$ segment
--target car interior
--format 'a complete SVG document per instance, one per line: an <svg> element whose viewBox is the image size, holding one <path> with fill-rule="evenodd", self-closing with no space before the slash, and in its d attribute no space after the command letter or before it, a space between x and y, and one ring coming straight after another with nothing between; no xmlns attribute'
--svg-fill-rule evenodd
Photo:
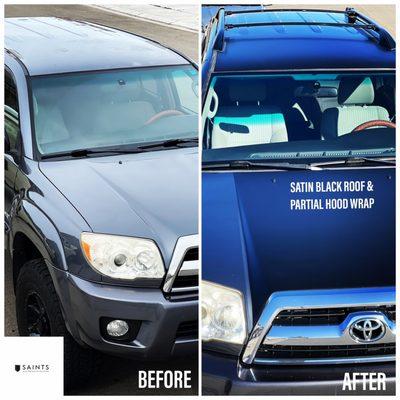
<svg viewBox="0 0 400 400"><path fill-rule="evenodd" d="M323 75L299 74L288 76L225 76L215 77L211 83L204 107L203 120L204 129L203 142L204 148L212 149L261 144L313 140L336 140L342 136L377 127L395 128L395 87L394 76L390 74L360 75Z"/></svg>

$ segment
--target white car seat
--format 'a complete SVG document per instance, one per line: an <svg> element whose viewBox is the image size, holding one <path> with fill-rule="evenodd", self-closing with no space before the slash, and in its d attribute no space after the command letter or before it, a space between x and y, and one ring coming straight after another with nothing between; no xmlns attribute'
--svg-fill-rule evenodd
<svg viewBox="0 0 400 400"><path fill-rule="evenodd" d="M284 117L281 111L278 107L270 106L266 105L267 89L266 85L256 81L250 81L245 79L239 80L230 82L228 89L228 96L229 100L228 104L220 105L216 105L214 115L211 146L213 148L222 148L265 143L284 142L288 140L287 132Z"/></svg>
<svg viewBox="0 0 400 400"><path fill-rule="evenodd" d="M369 77L364 78L352 77L343 77L340 82L338 89L338 100L339 106L327 109L322 113L321 128L321 134L324 139L333 139L352 132L354 128L363 123L374 120L382 120L389 121L389 113L385 108L375 105L371 105L374 100L374 89L372 81Z"/></svg>

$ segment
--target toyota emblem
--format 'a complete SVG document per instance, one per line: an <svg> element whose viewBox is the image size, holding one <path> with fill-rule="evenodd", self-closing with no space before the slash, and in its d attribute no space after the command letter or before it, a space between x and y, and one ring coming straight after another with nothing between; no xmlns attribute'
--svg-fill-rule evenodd
<svg viewBox="0 0 400 400"><path fill-rule="evenodd" d="M376 318L361 318L351 324L349 331L350 335L355 342L364 343L369 343L377 341L382 338L385 334L386 330L386 326L380 319Z"/></svg>

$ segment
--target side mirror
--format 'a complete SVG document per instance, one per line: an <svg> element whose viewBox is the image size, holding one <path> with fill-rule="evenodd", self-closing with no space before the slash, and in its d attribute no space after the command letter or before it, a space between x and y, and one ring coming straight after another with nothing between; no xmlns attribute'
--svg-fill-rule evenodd
<svg viewBox="0 0 400 400"><path fill-rule="evenodd" d="M10 153L11 147L10 140L8 135L5 128L5 133L4 152L6 153Z"/></svg>

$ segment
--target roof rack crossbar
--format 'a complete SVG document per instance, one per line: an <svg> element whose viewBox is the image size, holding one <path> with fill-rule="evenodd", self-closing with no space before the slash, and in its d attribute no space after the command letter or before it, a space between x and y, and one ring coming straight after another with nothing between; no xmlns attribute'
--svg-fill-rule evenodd
<svg viewBox="0 0 400 400"><path fill-rule="evenodd" d="M345 11L338 10L324 9L309 9L305 8L279 9L275 9L269 8L269 9L247 10L229 10L225 11L226 16L227 15L241 14L254 13L259 13L280 12L305 12L334 13L344 14L347 12Z"/></svg>
<svg viewBox="0 0 400 400"><path fill-rule="evenodd" d="M373 24L366 24L360 25L348 23L342 23L320 22L303 22L299 21L287 22L277 21L275 22L266 22L250 23L228 24L224 25L226 29L230 29L246 27L269 26L274 26L278 25L283 26L320 26L343 27L359 29L363 29L376 30L379 28Z"/></svg>
<svg viewBox="0 0 400 400"><path fill-rule="evenodd" d="M223 11L222 17L218 16L219 21L218 30L246 27L269 26L325 26L349 28L362 29L368 31L374 31L378 37L378 44L388 50L393 50L396 46L395 41L388 31L364 15L358 12L353 8L347 7L345 11L324 9L309 9L303 8L281 9L242 10L232 10L226 11L220 8L219 12ZM282 21L270 22L242 23L232 24L225 24L225 15L247 14L254 13L275 13L278 12L306 12L333 13L345 15L347 16L347 23L312 22L286 22ZM222 40L215 43L214 48L218 45L218 49L222 50L224 38L224 34L223 33L218 36Z"/></svg>

